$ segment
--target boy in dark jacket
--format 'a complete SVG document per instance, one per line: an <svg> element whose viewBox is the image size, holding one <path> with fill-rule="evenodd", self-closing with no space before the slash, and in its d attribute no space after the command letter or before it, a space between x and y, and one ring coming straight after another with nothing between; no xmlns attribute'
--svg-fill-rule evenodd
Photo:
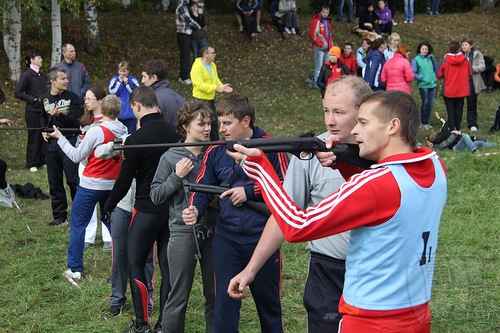
<svg viewBox="0 0 500 333"><path fill-rule="evenodd" d="M213 252L216 288L213 332L238 333L240 301L231 299L226 292L230 279L244 267L250 258L264 229L268 216L254 210L242 204L248 200L261 200L260 190L253 181L246 176L241 168L226 152L225 146L207 148L200 169L197 182L210 185L222 185L231 187L220 196L219 206L220 210L213 243ZM280 257L277 251L267 262L250 288L258 311L262 332L279 333L283 331L281 317L281 308L279 295L280 265ZM255 111L246 98L233 95L220 102L217 107L221 134L225 140L241 140L268 137L263 130L254 126ZM196 221L198 217L204 215L210 199L208 195L197 193L190 200L191 206L183 211L183 219L185 223ZM288 161L285 153L272 153L268 155L278 173L284 177Z"/></svg>

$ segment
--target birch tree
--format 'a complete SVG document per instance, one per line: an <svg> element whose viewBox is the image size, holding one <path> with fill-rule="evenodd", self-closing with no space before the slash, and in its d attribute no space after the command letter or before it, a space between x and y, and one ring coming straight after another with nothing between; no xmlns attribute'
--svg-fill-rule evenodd
<svg viewBox="0 0 500 333"><path fill-rule="evenodd" d="M97 49L99 40L99 33L98 20L97 22L98 15L95 0L86 0L84 4L85 15L87 23L88 35L88 47L90 52L93 53Z"/></svg>
<svg viewBox="0 0 500 333"><path fill-rule="evenodd" d="M15 81L19 79L21 72L21 68L20 64L21 58L21 35L22 29L21 6L21 0L7 0L4 2L3 19L3 39L4 49L9 61L10 80Z"/></svg>
<svg viewBox="0 0 500 333"><path fill-rule="evenodd" d="M61 61L62 34L61 23L61 8L58 0L51 0L51 18L52 40L52 47L51 62L51 66L55 65Z"/></svg>

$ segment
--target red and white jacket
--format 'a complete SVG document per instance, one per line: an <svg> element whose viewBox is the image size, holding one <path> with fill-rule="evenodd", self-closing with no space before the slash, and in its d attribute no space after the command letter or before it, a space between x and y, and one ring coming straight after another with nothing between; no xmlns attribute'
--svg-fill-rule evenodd
<svg viewBox="0 0 500 333"><path fill-rule="evenodd" d="M72 146L70 142L63 136L58 139L58 144L67 157L75 163L78 163L88 159L88 161L81 177L79 185L87 189L96 190L111 190L119 174L121 165L121 156L110 159L102 159L98 158L94 155L94 151L97 146L114 140L116 138L121 138L127 134L127 128L118 120L104 121L92 125L87 132L77 147Z"/></svg>
<svg viewBox="0 0 500 333"><path fill-rule="evenodd" d="M261 187L264 199L283 233L286 240L292 242L300 242L318 239L358 228L378 226L392 219L399 210L401 201L401 193L397 182L388 165L395 163L402 165L410 176L420 187L427 188L431 187L437 177L432 158L436 153L427 148L418 148L412 153L393 155L381 161L368 170L352 175L347 182L342 185L338 191L333 193L317 204L306 209L302 209L295 204L283 189L277 176L264 155L253 157L248 157L242 167L249 177L255 179ZM365 310L345 303L343 298L340 303L340 311L346 314L371 317L414 314L415 310L426 314L428 310L427 303L410 308L395 310ZM447 169L441 161L444 170ZM345 179L349 178L344 174Z"/></svg>

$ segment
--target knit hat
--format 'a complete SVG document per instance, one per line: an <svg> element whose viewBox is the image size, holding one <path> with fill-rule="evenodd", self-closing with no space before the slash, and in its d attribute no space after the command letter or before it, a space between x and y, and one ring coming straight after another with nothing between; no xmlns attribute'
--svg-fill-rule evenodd
<svg viewBox="0 0 500 333"><path fill-rule="evenodd" d="M340 58L341 54L341 49L339 47L335 46L334 46L332 47L331 47L329 51L329 55L336 56L334 57Z"/></svg>

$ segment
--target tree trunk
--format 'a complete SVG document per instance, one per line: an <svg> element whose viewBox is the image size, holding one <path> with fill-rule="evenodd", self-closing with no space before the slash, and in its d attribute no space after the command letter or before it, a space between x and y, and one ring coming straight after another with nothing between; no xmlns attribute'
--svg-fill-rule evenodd
<svg viewBox="0 0 500 333"><path fill-rule="evenodd" d="M51 66L58 64L61 60L62 35L61 26L61 9L58 0L51 0L51 17L52 39L52 49L51 62Z"/></svg>
<svg viewBox="0 0 500 333"><path fill-rule="evenodd" d="M97 21L98 15L96 5L94 0L86 0L84 6L87 24L88 26L88 50L92 55L97 50L99 42L99 36L98 19Z"/></svg>
<svg viewBox="0 0 500 333"><path fill-rule="evenodd" d="M486 10L493 9L495 6L495 0L481 0L480 3L480 7L482 10Z"/></svg>
<svg viewBox="0 0 500 333"><path fill-rule="evenodd" d="M121 2L123 7L126 9L130 7L132 2L131 0L122 0Z"/></svg>
<svg viewBox="0 0 500 333"><path fill-rule="evenodd" d="M17 0L6 0L3 15L3 39L4 49L9 61L10 80L15 81L19 79L21 72L20 59L21 61L21 33L22 29L21 6L21 1Z"/></svg>

